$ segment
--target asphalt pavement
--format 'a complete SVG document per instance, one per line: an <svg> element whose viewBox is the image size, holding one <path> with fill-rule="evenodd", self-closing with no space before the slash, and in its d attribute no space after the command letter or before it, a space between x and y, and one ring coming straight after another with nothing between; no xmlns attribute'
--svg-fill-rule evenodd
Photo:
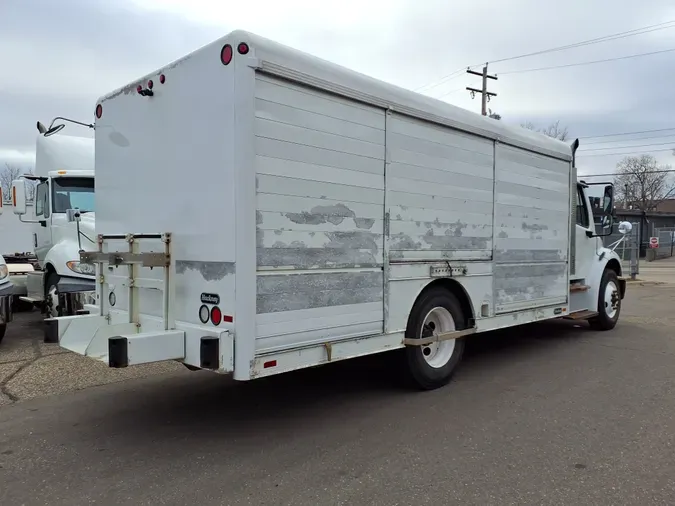
<svg viewBox="0 0 675 506"><path fill-rule="evenodd" d="M177 371L8 404L0 409L0 505L254 505L527 505L675 505L675 310L675 285L630 285L621 321L613 332L600 333L564 322L538 324L470 338L465 359L453 382L445 388L424 393L405 390L394 380L390 361L378 357L345 362L243 384L211 373ZM75 375L77 370L64 368L64 374Z"/></svg>

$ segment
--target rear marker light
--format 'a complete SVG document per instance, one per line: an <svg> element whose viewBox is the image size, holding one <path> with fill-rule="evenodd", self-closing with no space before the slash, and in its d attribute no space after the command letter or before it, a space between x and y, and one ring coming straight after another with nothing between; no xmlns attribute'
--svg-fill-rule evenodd
<svg viewBox="0 0 675 506"><path fill-rule="evenodd" d="M159 77L160 84L164 84L166 79L164 74L161 74Z"/></svg>
<svg viewBox="0 0 675 506"><path fill-rule="evenodd" d="M222 314L220 309L216 306L214 306L211 310L210 317L211 315L211 321L213 325L218 326L221 322L222 318Z"/></svg>
<svg viewBox="0 0 675 506"><path fill-rule="evenodd" d="M96 118L99 119L102 117L102 105L100 104L99 103L96 107L95 112Z"/></svg>
<svg viewBox="0 0 675 506"><path fill-rule="evenodd" d="M152 89L154 85L153 81L151 80L149 80L147 85L148 89Z"/></svg>
<svg viewBox="0 0 675 506"><path fill-rule="evenodd" d="M137 88L137 93L141 93L143 89L141 85L138 85Z"/></svg>
<svg viewBox="0 0 675 506"><path fill-rule="evenodd" d="M277 366L277 362L276 360L273 360L265 362L264 361L263 368L267 369L266 368L276 367Z"/></svg>
<svg viewBox="0 0 675 506"><path fill-rule="evenodd" d="M239 54L245 55L248 54L249 50L249 48L248 44L242 42L242 43L239 44L237 49L238 49Z"/></svg>
<svg viewBox="0 0 675 506"><path fill-rule="evenodd" d="M221 50L220 56L222 64L224 65L228 65L231 61L233 56L233 50L231 45L230 44L226 44Z"/></svg>
<svg viewBox="0 0 675 506"><path fill-rule="evenodd" d="M223 315L223 322L229 323L233 322L233 317L230 315Z"/></svg>
<svg viewBox="0 0 675 506"><path fill-rule="evenodd" d="M200 321L204 324L208 323L210 315L209 309L205 304L200 307L199 312L199 317Z"/></svg>

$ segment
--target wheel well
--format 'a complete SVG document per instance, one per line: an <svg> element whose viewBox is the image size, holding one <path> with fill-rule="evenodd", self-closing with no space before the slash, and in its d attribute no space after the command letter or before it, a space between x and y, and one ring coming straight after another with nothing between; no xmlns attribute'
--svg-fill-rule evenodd
<svg viewBox="0 0 675 506"><path fill-rule="evenodd" d="M622 269L620 264L616 259L612 258L608 262L606 266L606 269L610 269L614 271L620 278Z"/></svg>
<svg viewBox="0 0 675 506"><path fill-rule="evenodd" d="M463 286L456 280L449 278L442 278L433 281L424 287L424 289L419 293L415 302L427 291L433 288L441 287L452 293L458 299L465 317L465 323L468 327L474 317L474 311L469 297Z"/></svg>

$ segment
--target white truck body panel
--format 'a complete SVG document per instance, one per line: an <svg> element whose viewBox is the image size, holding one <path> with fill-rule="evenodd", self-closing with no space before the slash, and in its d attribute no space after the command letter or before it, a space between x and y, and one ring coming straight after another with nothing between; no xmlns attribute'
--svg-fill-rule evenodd
<svg viewBox="0 0 675 506"><path fill-rule="evenodd" d="M571 147L563 143L376 80L246 32L237 31L99 100L102 113L96 124L97 234L119 236L105 241L102 251L130 251L125 234L170 234L170 263L166 270L138 268L130 285L130 267L107 268L99 293L100 306L90 306L92 316L61 319L58 330L62 346L107 361L101 340L113 335L116 324L128 340L154 338L176 329L184 332L184 363L199 367L199 338L213 335L224 343L219 369L240 380L401 347L410 309L421 290L435 279L453 277L467 294L478 332L566 315L569 301L570 209L574 179ZM205 294L208 308L218 305L224 318L215 326L198 318ZM159 238L135 241L136 252L165 250ZM231 43L235 53L232 64L220 64L222 45ZM153 79L153 96L143 96L135 91ZM250 54L235 54L240 41L250 45ZM138 337L129 336L128 324L138 323Z"/></svg>

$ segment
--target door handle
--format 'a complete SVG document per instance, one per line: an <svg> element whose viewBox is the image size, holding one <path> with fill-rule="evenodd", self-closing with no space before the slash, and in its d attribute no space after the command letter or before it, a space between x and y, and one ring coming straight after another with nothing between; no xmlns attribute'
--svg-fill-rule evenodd
<svg viewBox="0 0 675 506"><path fill-rule="evenodd" d="M35 233L33 233L33 240L34 246L36 249L38 245L37 240L37 234Z"/></svg>

